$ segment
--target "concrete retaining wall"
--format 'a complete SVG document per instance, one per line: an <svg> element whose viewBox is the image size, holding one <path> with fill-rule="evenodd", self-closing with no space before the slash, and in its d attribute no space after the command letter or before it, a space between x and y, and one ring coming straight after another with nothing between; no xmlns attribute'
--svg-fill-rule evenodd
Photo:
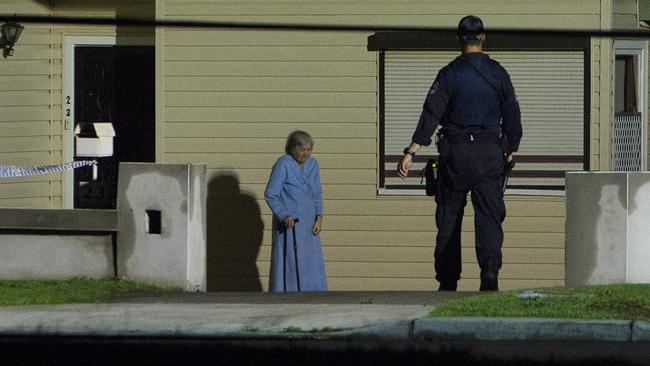
<svg viewBox="0 0 650 366"><path fill-rule="evenodd" d="M118 190L118 210L92 210L0 209L0 279L44 279L78 277L106 277L119 276L159 285L179 287L189 291L206 291L206 205L207 189L205 181L206 165L151 164L147 163L120 163Z"/></svg>
<svg viewBox="0 0 650 366"><path fill-rule="evenodd" d="M110 277L115 275L114 264L114 236L117 229L117 212L113 210L74 210L52 209L0 209L0 279L52 279L76 277Z"/></svg>

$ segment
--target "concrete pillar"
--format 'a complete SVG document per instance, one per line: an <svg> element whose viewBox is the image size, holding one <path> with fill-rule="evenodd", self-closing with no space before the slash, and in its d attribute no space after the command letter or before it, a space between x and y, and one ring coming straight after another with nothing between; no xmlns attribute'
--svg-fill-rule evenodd
<svg viewBox="0 0 650 366"><path fill-rule="evenodd" d="M118 276L165 286L181 287L187 291L206 291L206 164L183 165L179 164L120 163L119 171L118 194L119 229L117 240L117 264Z"/></svg>
<svg viewBox="0 0 650 366"><path fill-rule="evenodd" d="M566 285L628 283L650 283L650 205L650 172L571 172L566 175Z"/></svg>

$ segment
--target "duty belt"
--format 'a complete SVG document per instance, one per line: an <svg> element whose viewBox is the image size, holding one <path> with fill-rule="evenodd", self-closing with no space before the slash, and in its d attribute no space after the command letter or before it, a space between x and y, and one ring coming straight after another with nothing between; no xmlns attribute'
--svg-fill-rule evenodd
<svg viewBox="0 0 650 366"><path fill-rule="evenodd" d="M462 132L460 133L455 133L448 136L449 141L451 144L470 143L483 143L481 144L490 143L499 144L499 136L495 136L494 134L476 133L468 132Z"/></svg>

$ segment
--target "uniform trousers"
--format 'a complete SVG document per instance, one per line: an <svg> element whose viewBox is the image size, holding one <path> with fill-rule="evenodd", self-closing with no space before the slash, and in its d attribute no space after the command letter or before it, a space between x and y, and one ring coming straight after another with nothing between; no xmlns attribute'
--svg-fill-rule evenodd
<svg viewBox="0 0 650 366"><path fill-rule="evenodd" d="M440 175L441 181L436 200L436 222L438 233L436 238L435 259L436 280L441 281L459 281L462 269L461 262L461 229L468 193L470 192L475 215L474 225L475 229L475 250L480 269L500 270L502 263L502 254L501 250L504 236L502 226L506 213L503 195L504 154L500 146L493 138L482 142L471 136L466 139L449 143L449 156L441 156L442 165Z"/></svg>

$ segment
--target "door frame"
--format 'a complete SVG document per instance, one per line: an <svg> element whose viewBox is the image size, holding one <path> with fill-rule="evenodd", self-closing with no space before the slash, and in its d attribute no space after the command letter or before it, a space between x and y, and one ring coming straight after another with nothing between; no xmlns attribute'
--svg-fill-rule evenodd
<svg viewBox="0 0 650 366"><path fill-rule="evenodd" d="M98 46L116 46L116 36L64 36L63 43L63 79L62 102L62 113L64 146L63 147L63 160L67 162L73 161L74 157L74 97L75 93L74 82L75 69L74 56L76 47L85 46L95 47ZM69 209L73 208L74 202L74 174L73 170L65 170L63 177L63 207Z"/></svg>

